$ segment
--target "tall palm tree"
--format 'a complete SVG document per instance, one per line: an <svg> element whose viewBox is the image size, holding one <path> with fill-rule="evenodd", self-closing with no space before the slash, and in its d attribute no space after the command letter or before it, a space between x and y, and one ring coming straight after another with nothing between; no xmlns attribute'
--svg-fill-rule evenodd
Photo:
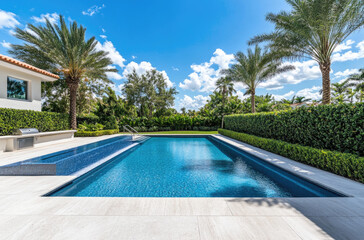
<svg viewBox="0 0 364 240"><path fill-rule="evenodd" d="M231 78L232 77L226 76L218 79L216 83L216 91L221 94L222 98L222 117L221 128L223 128L223 124L225 112L225 106L227 98L237 91L234 89L234 85Z"/></svg>
<svg viewBox="0 0 364 240"><path fill-rule="evenodd" d="M77 92L80 82L90 79L97 79L109 82L106 72L116 72L108 66L113 62L107 57L108 53L96 49L97 41L94 37L87 40L85 38L86 27L80 26L74 21L67 27L64 17L59 15L59 25L52 24L47 18L45 26L35 26L31 24L28 25L29 31L16 28L16 37L24 41L24 45L12 45L12 50L8 51L17 58L22 60L28 63L59 74L64 78L69 90L70 106L70 125L73 130L77 128L76 104Z"/></svg>
<svg viewBox="0 0 364 240"><path fill-rule="evenodd" d="M284 11L277 14L269 13L265 19L275 24L275 32L268 34L258 35L248 42L251 44L255 44L263 42L268 42L267 47L282 54L290 59L309 57L315 60L319 65L322 75L323 99L323 104L330 104L330 75L332 59L332 55L338 45L344 41L352 32L364 26L364 0L285 0L294 9L289 12Z"/></svg>
<svg viewBox="0 0 364 240"><path fill-rule="evenodd" d="M266 50L264 52L257 44L254 50L249 48L246 56L243 52L238 52L235 56L237 63L231 66L231 68L223 71L226 74L232 78L236 82L242 82L246 86L247 90L246 95L248 92L251 96L251 101L252 113L255 113L255 93L256 89L261 83L278 74L284 72L294 69L294 67L289 65L283 65L281 60L279 57Z"/></svg>

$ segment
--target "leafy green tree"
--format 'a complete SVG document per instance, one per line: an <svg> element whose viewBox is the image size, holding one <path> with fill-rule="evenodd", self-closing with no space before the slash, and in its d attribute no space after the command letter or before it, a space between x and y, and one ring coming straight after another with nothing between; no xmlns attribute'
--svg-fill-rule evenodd
<svg viewBox="0 0 364 240"><path fill-rule="evenodd" d="M107 52L96 50L97 42L95 38L85 39L86 28L78 25L76 21L67 26L63 16L59 15L59 25L53 24L47 18L45 26L36 26L28 24L29 31L18 28L15 30L17 38L26 42L22 45L12 45L12 49L9 52L17 58L35 66L42 68L49 71L58 73L65 81L69 90L70 114L70 125L72 129L77 129L77 93L81 82L90 79L97 79L108 83L109 81L105 73L118 71L109 67L112 62L107 56Z"/></svg>
<svg viewBox="0 0 364 240"><path fill-rule="evenodd" d="M289 65L283 65L281 60L278 55L273 54L268 51L263 51L257 44L254 50L249 48L246 56L243 52L238 52L235 56L237 63L233 65L230 69L222 71L234 80L233 81L237 82L241 82L245 85L247 90L246 94L251 94L251 112L254 113L256 112L255 107L255 96L256 88L263 82L273 77L278 74L294 69L294 67Z"/></svg>
<svg viewBox="0 0 364 240"><path fill-rule="evenodd" d="M222 117L221 124L221 128L223 128L224 116L226 114L226 110L225 105L226 107L226 101L229 96L230 96L237 91L234 89L234 85L231 78L232 77L226 76L218 79L216 83L216 91L220 94L222 98L221 107L220 106L221 109L220 113Z"/></svg>
<svg viewBox="0 0 364 240"><path fill-rule="evenodd" d="M163 74L154 69L146 72L146 73L141 75L137 74L135 69L131 74L127 75L127 80L123 86L122 90L125 96L128 103L136 106L138 110L138 115L142 117L147 117L151 118L153 115L163 115L174 103L175 96L177 93L176 88L172 87L173 88L167 88L167 80L163 75Z"/></svg>
<svg viewBox="0 0 364 240"><path fill-rule="evenodd" d="M134 106L128 105L124 99L117 95L114 90L108 87L105 93L102 98L98 100L96 105L96 109L93 113L97 116L102 124L104 124L106 129L119 129L118 124L123 116L136 117L136 112Z"/></svg>
<svg viewBox="0 0 364 240"><path fill-rule="evenodd" d="M285 0L293 9L289 12L283 11L277 14L270 13L266 16L267 21L271 22L275 25L275 29L272 33L268 34L259 35L250 40L249 44L255 44L265 42L272 51L289 59L294 59L306 57L310 57L318 63L322 74L323 100L323 104L330 104L330 75L332 59L333 54L338 45L344 41L352 32L364 26L364 0Z"/></svg>
<svg viewBox="0 0 364 240"><path fill-rule="evenodd" d="M57 80L53 82L46 82L42 83L42 99L44 100L42 103L42 110L47 111L63 113L69 112L70 101L68 87L64 78ZM90 114L95 108L97 100L104 92L108 85L103 84L96 80L89 79L88 81L81 81L78 88L77 93L77 109L77 116Z"/></svg>

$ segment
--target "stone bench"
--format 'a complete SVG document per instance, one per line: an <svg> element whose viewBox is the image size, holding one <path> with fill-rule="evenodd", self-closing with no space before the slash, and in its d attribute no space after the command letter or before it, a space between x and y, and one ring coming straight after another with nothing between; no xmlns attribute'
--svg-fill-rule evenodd
<svg viewBox="0 0 364 240"><path fill-rule="evenodd" d="M62 131L42 132L38 133L22 135L14 135L0 136L0 153L6 151L12 151L16 150L16 143L17 139L23 138L34 137L34 146L54 141L68 139L72 139L76 130L64 130Z"/></svg>

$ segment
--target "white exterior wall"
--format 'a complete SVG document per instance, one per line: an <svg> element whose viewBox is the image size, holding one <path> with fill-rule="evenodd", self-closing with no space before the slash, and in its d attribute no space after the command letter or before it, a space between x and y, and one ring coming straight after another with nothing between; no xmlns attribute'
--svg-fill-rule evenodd
<svg viewBox="0 0 364 240"><path fill-rule="evenodd" d="M2 64L0 67L0 108L8 108L30 110L41 111L41 83L43 79L47 77L32 71L19 67L9 64ZM28 81L28 100L7 99L7 77L9 76L18 79Z"/></svg>

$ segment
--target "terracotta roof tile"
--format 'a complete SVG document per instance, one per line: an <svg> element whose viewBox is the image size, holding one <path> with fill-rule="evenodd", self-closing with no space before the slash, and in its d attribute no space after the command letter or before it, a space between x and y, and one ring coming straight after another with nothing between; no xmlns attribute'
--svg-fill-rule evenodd
<svg viewBox="0 0 364 240"><path fill-rule="evenodd" d="M53 74L49 72L33 66L17 60L0 54L0 60L5 62L19 66L44 75L58 79L60 77L57 75Z"/></svg>

